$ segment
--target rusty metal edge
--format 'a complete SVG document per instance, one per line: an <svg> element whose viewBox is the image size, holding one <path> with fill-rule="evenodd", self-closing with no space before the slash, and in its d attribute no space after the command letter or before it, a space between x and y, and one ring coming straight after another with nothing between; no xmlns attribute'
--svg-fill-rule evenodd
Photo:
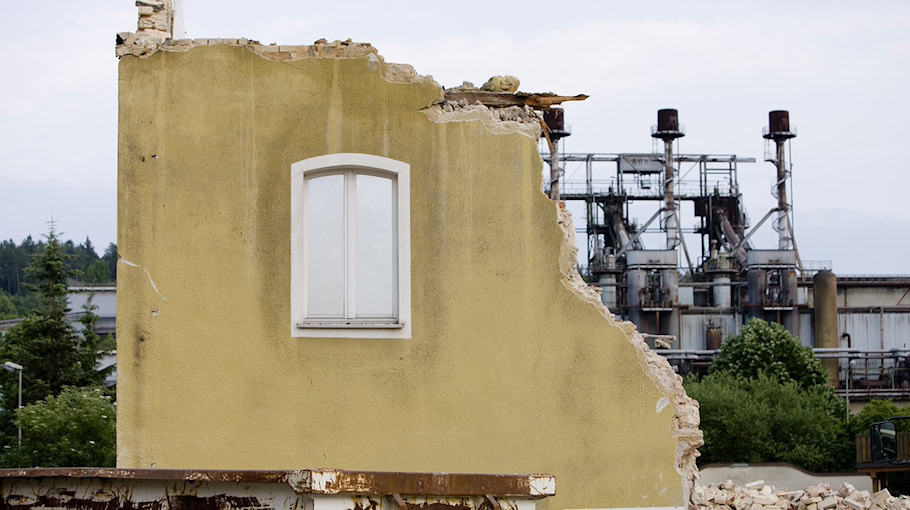
<svg viewBox="0 0 910 510"><path fill-rule="evenodd" d="M237 483L288 484L298 493L327 495L346 494L374 494L389 495L393 494L431 496L479 496L516 497L534 499L555 495L555 479L552 475L540 474L499 474L386 472L352 471L329 469L282 470L189 470L167 469L93 468L29 468L25 469L0 469L0 480L26 478L61 478L133 480L186 481Z"/></svg>

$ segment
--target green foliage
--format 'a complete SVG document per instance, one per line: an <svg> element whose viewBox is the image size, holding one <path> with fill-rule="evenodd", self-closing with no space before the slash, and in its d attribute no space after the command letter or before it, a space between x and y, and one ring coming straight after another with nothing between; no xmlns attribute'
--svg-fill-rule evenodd
<svg viewBox="0 0 910 510"><path fill-rule="evenodd" d="M7 293L0 291L0 320L14 319L24 317L39 307L39 295L31 293L22 296L5 294Z"/></svg>
<svg viewBox="0 0 910 510"><path fill-rule="evenodd" d="M110 281L109 276L108 264L103 260L99 259L88 265L83 275L83 280L85 283L96 284L106 283Z"/></svg>
<svg viewBox="0 0 910 510"><path fill-rule="evenodd" d="M108 282L116 282L117 252L117 245L111 242L106 249L101 259L108 265Z"/></svg>
<svg viewBox="0 0 910 510"><path fill-rule="evenodd" d="M700 463L763 462L790 462L811 471L822 472L849 469L853 463L852 439L848 436L844 419L846 411L844 402L825 386L820 385L804 388L792 380L782 382L778 376L769 376L759 372L754 378L738 377L731 373L715 371L699 381L688 379L685 383L687 393L699 402L705 444L701 449Z"/></svg>
<svg viewBox="0 0 910 510"><path fill-rule="evenodd" d="M780 324L769 323L759 319L753 319L742 328L740 335L729 337L722 345L720 354L713 360L709 373L725 372L748 378L757 378L759 371L782 382L795 381L802 389L826 384L827 375L819 360L814 357L811 348L805 347Z"/></svg>
<svg viewBox="0 0 910 510"><path fill-rule="evenodd" d="M41 243L37 243L29 236L17 246L15 242L11 240L0 241L0 290L11 295L22 295L26 294L24 269L29 265L34 254L42 249Z"/></svg>
<svg viewBox="0 0 910 510"><path fill-rule="evenodd" d="M18 317L18 309L12 297L4 293L0 293L0 320L12 319Z"/></svg>
<svg viewBox="0 0 910 510"><path fill-rule="evenodd" d="M14 444L6 446L0 457L0 464L12 467L74 467L81 466L104 467L114 466L116 458L115 421L116 411L108 396L99 388L77 388L67 387L56 397L52 396L18 411L17 418L22 428L23 443L21 449Z"/></svg>
<svg viewBox="0 0 910 510"><path fill-rule="evenodd" d="M699 463L725 462L790 462L811 471L849 470L853 466L854 439L846 418L846 405L827 384L827 374L810 349L804 346L781 325L754 319L743 327L741 334L727 339L710 367L708 376L699 381L692 379L685 381L687 392L700 403L701 425L706 440Z"/></svg>
<svg viewBox="0 0 910 510"><path fill-rule="evenodd" d="M851 436L852 437L858 434L867 434L869 431L869 425L875 422L885 421L892 417L902 416L906 416L910 415L910 408L903 408L899 407L889 400L872 400L864 407L860 413L851 417L848 424L848 429ZM906 430L910 429L910 422L906 421L899 421L895 423L899 430Z"/></svg>
<svg viewBox="0 0 910 510"><path fill-rule="evenodd" d="M97 335L90 334L84 337L77 334L67 320L68 308L66 294L66 257L52 227L47 237L46 247L27 270L32 279L31 288L39 297L38 309L4 334L0 340L0 362L9 360L23 365L23 403L32 403L57 394L66 386L101 385L105 377L94 369L99 358ZM18 378L16 373L0 371L0 407L7 410L17 408ZM0 427L8 433L11 428L11 418L8 411L5 416L0 416Z"/></svg>
<svg viewBox="0 0 910 510"><path fill-rule="evenodd" d="M33 308L34 302L29 300L17 302L15 298L24 298L29 295L28 284L33 282L25 270L39 254L45 250L47 245L45 241L35 241L30 235L17 245L13 240L0 240L0 296L8 296L14 300L16 307L15 317L25 317ZM60 242L59 246L65 255L65 264L67 275L71 278L91 284L115 283L117 254L116 244L110 243L102 256L98 255L90 239L86 238L82 244L76 244L72 241ZM0 307L0 314L4 313Z"/></svg>

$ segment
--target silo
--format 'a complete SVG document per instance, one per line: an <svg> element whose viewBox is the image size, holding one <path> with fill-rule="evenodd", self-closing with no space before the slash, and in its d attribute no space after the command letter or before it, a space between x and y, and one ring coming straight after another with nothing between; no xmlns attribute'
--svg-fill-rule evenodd
<svg viewBox="0 0 910 510"><path fill-rule="evenodd" d="M830 271L818 271L813 278L814 294L814 342L816 348L837 348L839 340L837 314L837 277ZM827 370L829 382L832 386L837 387L839 379L838 360L834 358L822 359L823 364Z"/></svg>

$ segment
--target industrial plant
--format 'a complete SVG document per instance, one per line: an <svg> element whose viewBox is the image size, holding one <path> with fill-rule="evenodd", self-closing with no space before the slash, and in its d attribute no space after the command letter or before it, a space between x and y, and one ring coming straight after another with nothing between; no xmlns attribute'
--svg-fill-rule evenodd
<svg viewBox="0 0 910 510"><path fill-rule="evenodd" d="M787 110L770 111L762 135L765 141L764 161L772 165L776 182L771 191L774 205L752 224L745 208L738 178L739 165L756 163L756 159L729 154L678 154L678 140L687 134L676 109L660 109L650 133L654 143L651 153L560 153L558 140L569 136L562 109L552 108L543 115L549 131L549 152L541 153L549 171L543 188L552 198L584 205L584 219L576 218L587 241L579 264L587 280L600 288L602 301L614 314L633 323L680 373L703 372L726 338L735 334L753 317L780 324L813 350L828 368L830 381L842 395L861 401L876 398L910 399L910 275L835 275L830 263L801 260L793 225L790 145L797 136ZM752 236L762 228L771 228L777 233L777 246L757 246ZM567 164L584 165L584 180L564 179L565 168ZM639 225L634 218L644 210L650 217ZM694 214L694 218L680 217L684 213Z"/></svg>

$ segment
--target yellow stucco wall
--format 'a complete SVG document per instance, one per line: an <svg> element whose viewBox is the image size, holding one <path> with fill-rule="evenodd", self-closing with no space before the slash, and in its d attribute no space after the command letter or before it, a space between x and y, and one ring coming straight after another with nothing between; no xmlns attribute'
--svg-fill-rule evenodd
<svg viewBox="0 0 910 510"><path fill-rule="evenodd" d="M535 140L520 134L493 134L479 122L434 123L420 110L439 100L441 90L431 82L394 83L384 80L374 59L311 58L285 62L268 61L245 48L223 45L198 48L182 53L159 52L148 58L124 57L120 63L118 247L118 465L124 467L259 469L333 467L350 469L469 472L545 472L557 475L557 496L548 501L549 508L682 505L683 479L675 470L674 404L658 412L658 401L665 396L646 372L645 358L597 307L582 300L560 274L559 257L565 245L555 205L540 192L540 164ZM292 339L289 332L290 166L298 160L334 152L372 153L411 164L412 340Z"/></svg>

